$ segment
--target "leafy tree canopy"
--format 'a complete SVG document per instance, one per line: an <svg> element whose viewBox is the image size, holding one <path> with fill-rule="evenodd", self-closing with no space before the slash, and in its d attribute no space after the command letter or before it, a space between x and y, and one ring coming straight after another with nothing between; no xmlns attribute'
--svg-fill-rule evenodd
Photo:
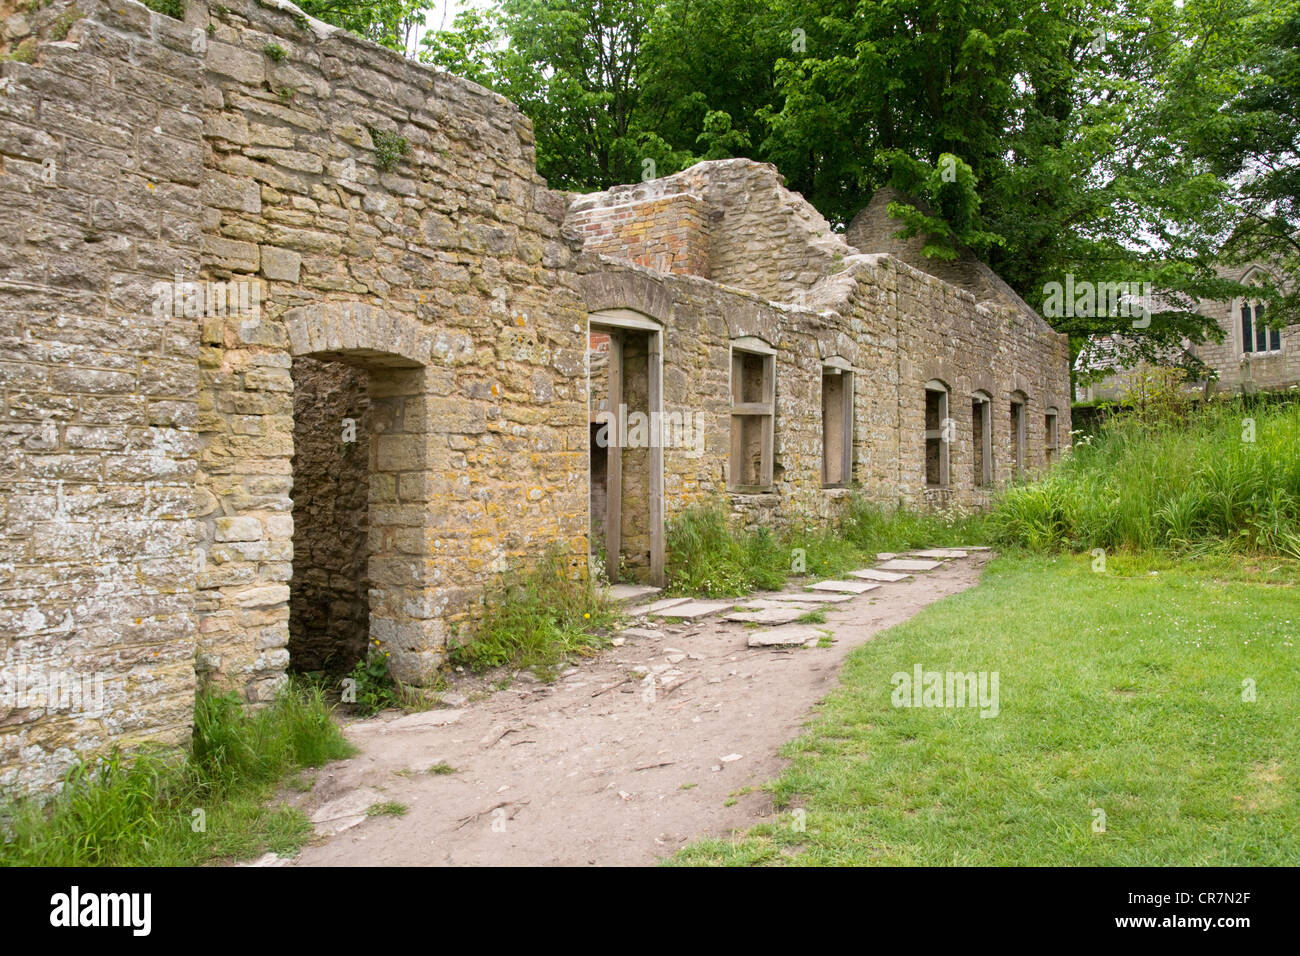
<svg viewBox="0 0 1300 956"><path fill-rule="evenodd" d="M294 0L303 12L315 18L358 34L399 52L406 53L416 30L424 22L426 13L434 7L434 0Z"/></svg>

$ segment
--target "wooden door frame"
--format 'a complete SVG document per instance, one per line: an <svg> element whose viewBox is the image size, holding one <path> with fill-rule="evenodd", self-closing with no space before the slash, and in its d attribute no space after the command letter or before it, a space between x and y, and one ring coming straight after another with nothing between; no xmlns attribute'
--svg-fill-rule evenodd
<svg viewBox="0 0 1300 956"><path fill-rule="evenodd" d="M610 583L617 583L621 542L622 469L622 436L618 433L619 411L623 396L623 338L627 332L646 333L648 345L648 410L650 421L650 446L648 450L650 566L651 583L662 587L665 583L664 487L662 434L663 396L663 329L661 324L643 314L630 309L610 309L589 313L588 338L593 329L609 332L611 338L610 357L609 398L613 420L608 433L611 437L607 450L606 537L606 575Z"/></svg>

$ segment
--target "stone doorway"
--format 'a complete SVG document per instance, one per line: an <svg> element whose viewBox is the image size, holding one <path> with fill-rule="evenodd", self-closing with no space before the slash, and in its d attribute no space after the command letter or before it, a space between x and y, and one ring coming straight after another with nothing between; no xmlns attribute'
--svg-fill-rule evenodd
<svg viewBox="0 0 1300 956"><path fill-rule="evenodd" d="M663 466L661 333L657 324L627 309L592 314L588 340L590 436L590 555L593 567L603 567L610 584L626 581L662 585L664 564L663 523Z"/></svg>
<svg viewBox="0 0 1300 956"><path fill-rule="evenodd" d="M293 573L290 583L289 649L291 670L342 675L366 656L370 628L369 611L368 547L371 419L367 371L341 363L300 357L293 360L294 401L293 510Z"/></svg>
<svg viewBox="0 0 1300 956"><path fill-rule="evenodd" d="M429 468L429 397L424 364L387 347L403 345L382 316L354 306L348 330L351 341L379 347L334 347L328 334L311 337L310 319L289 325L293 348L294 420L293 492L294 548L290 595L290 669L346 671L365 656L369 642L388 655L391 674L400 681L423 686L434 679L445 650L441 623L427 585L434 566L429 530L434 483Z"/></svg>

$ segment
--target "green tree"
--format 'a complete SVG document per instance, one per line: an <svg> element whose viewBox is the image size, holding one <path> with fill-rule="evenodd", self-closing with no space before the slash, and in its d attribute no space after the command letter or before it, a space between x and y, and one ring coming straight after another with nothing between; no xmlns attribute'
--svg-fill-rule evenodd
<svg viewBox="0 0 1300 956"><path fill-rule="evenodd" d="M761 145L768 133L765 113L777 102L774 67L777 59L791 50L791 36L781 32L768 0L662 0L650 19L642 50L640 77L643 89L637 126L655 133L677 153L682 164L737 155L761 158Z"/></svg>
<svg viewBox="0 0 1300 956"><path fill-rule="evenodd" d="M498 11L491 8L484 9L469 7L457 12L450 30L428 32L422 37L419 58L424 62L432 63L449 72L489 87L495 82L495 75L504 42L503 30Z"/></svg>
<svg viewBox="0 0 1300 956"><path fill-rule="evenodd" d="M298 5L308 15L362 36L402 53L406 53L416 30L424 21L425 15L434 5L433 0L299 0Z"/></svg>
<svg viewBox="0 0 1300 956"><path fill-rule="evenodd" d="M652 4L647 0L505 0L491 13L460 13L451 32L425 35L421 58L450 70L458 70L510 98L534 121L538 169L556 189L599 189L639 179L662 160L671 167L673 157L661 138L635 125L641 94L638 71L640 50Z"/></svg>
<svg viewBox="0 0 1300 956"><path fill-rule="evenodd" d="M1248 40L1247 59L1251 80L1223 114L1223 125L1212 130L1205 147L1218 172L1233 182L1242 213L1225 248L1229 257L1238 262L1258 261L1275 266L1283 277L1290 277L1291 287L1272 287L1267 314L1272 325L1300 323L1300 286L1293 277L1300 275L1300 5L1293 1L1275 5L1256 22Z"/></svg>

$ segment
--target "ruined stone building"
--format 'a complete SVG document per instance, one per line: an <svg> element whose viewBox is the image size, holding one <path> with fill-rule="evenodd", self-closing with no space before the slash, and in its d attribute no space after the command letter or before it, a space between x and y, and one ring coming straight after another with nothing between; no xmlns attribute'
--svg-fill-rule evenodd
<svg viewBox="0 0 1300 956"><path fill-rule="evenodd" d="M556 542L581 574L593 555L616 578L657 582L664 575L664 524L694 502L724 499L740 522L771 525L835 517L854 493L888 504L979 506L996 485L1043 466L1069 441L1068 345L985 268L966 259L936 268L898 239L879 197L839 235L769 167L744 160L703 163L673 176L583 197L551 191L535 170L532 124L504 98L308 18L281 0L189 1L183 23L128 0L60 0L36 9L4 0L0 81L0 417L0 785L47 788L72 761L118 746L187 741L196 687L208 680L257 702L273 698L289 669L346 668L376 639L403 681L429 682L451 637L470 638L486 584Z"/></svg>

